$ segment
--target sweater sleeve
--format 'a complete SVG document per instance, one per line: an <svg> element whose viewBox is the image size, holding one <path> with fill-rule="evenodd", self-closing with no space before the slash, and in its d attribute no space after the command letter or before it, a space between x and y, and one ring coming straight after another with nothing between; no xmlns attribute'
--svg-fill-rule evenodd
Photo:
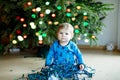
<svg viewBox="0 0 120 80"><path fill-rule="evenodd" d="M74 47L74 51L75 49L74 53L76 56L78 63L78 65L83 64L84 64L84 61L83 56L81 52L75 43Z"/></svg>
<svg viewBox="0 0 120 80"><path fill-rule="evenodd" d="M50 48L48 54L46 58L45 65L45 66L49 66L53 63L54 55L54 43Z"/></svg>

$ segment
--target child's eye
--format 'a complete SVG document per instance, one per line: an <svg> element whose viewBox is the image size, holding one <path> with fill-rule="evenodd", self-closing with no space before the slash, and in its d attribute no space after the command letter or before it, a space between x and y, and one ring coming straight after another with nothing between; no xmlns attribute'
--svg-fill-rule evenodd
<svg viewBox="0 0 120 80"><path fill-rule="evenodd" d="M63 34L61 31L59 34Z"/></svg>
<svg viewBox="0 0 120 80"><path fill-rule="evenodd" d="M68 35L68 33L64 33L67 35Z"/></svg>

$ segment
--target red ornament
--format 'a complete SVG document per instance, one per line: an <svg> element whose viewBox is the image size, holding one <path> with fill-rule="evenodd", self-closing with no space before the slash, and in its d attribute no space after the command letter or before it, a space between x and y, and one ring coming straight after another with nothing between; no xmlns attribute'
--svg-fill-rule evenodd
<svg viewBox="0 0 120 80"><path fill-rule="evenodd" d="M20 16L16 16L16 19L19 20L20 18Z"/></svg>
<svg viewBox="0 0 120 80"><path fill-rule="evenodd" d="M21 30L20 29L16 31L16 34L19 35L21 34Z"/></svg>

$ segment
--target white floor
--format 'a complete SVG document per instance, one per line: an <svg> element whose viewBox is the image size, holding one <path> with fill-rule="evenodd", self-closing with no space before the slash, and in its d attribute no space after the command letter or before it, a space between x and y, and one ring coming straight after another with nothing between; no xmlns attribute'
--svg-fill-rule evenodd
<svg viewBox="0 0 120 80"><path fill-rule="evenodd" d="M92 67L96 69L96 73L93 78L92 80L120 80L120 75L119 77L120 71L120 53L118 52L113 52L98 50L85 50L81 49L81 51L83 54L85 61L87 65ZM37 71L39 71L42 66L43 68L45 60L40 58L34 57L29 57L25 58L24 55L12 55L14 54L10 55L0 56L0 80L15 80L20 77L24 74L27 75L27 74L32 72L36 70Z"/></svg>

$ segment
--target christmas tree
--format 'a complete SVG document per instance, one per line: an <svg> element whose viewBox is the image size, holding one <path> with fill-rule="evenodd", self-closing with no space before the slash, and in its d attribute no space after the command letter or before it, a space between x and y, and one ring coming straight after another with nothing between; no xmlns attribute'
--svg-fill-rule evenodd
<svg viewBox="0 0 120 80"><path fill-rule="evenodd" d="M6 5L12 14L9 15L9 19L12 20L9 22L9 26L11 23L12 27L9 28L9 34L10 42L8 45L8 47L16 46L20 46L21 48L25 48L38 46L42 44L45 44L50 45L55 39L56 41L56 30L59 24L66 22L72 24L75 30L74 32L75 37L74 35L73 41L80 40L80 39L90 43L90 45L97 43L97 33L98 35L101 30L102 32L102 28L104 25L102 21L102 19L104 19L107 15L106 11L114 9L110 7L113 5L111 4L105 4L101 2L97 2L93 0L51 0L12 0L8 1L1 1L0 3L2 2L6 3L7 2L11 3L11 7L10 7L7 5ZM14 7L14 8L12 7L13 5Z"/></svg>

